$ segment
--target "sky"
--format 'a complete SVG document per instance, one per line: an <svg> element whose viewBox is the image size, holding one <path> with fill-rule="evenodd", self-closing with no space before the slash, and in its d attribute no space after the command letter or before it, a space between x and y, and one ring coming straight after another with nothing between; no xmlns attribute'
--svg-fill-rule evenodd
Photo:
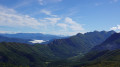
<svg viewBox="0 0 120 67"><path fill-rule="evenodd" d="M120 0L0 0L0 33L42 33L46 34L63 35L73 35L79 33L83 33L92 31L96 30L101 31L105 30L106 31L114 30L118 32L120 31Z"/></svg>

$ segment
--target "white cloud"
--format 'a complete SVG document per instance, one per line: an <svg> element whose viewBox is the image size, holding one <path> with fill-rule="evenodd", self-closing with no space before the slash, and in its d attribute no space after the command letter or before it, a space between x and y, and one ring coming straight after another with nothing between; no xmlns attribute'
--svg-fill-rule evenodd
<svg viewBox="0 0 120 67"><path fill-rule="evenodd" d="M44 18L45 20L49 22L53 25L54 25L62 18Z"/></svg>
<svg viewBox="0 0 120 67"><path fill-rule="evenodd" d="M67 30L67 27L68 25L64 23L60 23L56 25L64 29L65 30Z"/></svg>
<svg viewBox="0 0 120 67"><path fill-rule="evenodd" d="M111 30L117 30L117 27L113 27L111 28L109 29Z"/></svg>
<svg viewBox="0 0 120 67"><path fill-rule="evenodd" d="M41 9L41 12L47 15L51 15L51 12L43 9L42 11Z"/></svg>
<svg viewBox="0 0 120 67"><path fill-rule="evenodd" d="M61 0L38 0L39 4L42 5L46 5L50 3L57 3L63 1Z"/></svg>
<svg viewBox="0 0 120 67"><path fill-rule="evenodd" d="M115 27L110 28L110 30L120 30L120 25L118 25Z"/></svg>
<svg viewBox="0 0 120 67"><path fill-rule="evenodd" d="M117 26L120 31L120 25L117 25Z"/></svg>
<svg viewBox="0 0 120 67"><path fill-rule="evenodd" d="M57 17L57 15L54 15L50 12L52 11L50 11L43 9L42 8L41 13L43 13L50 16Z"/></svg>
<svg viewBox="0 0 120 67"><path fill-rule="evenodd" d="M64 0L50 0L55 3L56 2L60 2Z"/></svg>
<svg viewBox="0 0 120 67"><path fill-rule="evenodd" d="M61 18L55 17L49 17L41 19L37 19L29 16L30 15L24 15L20 14L13 9L7 8L0 6L0 26L4 26L8 28L8 27L12 27L16 29L22 28L20 29L24 28L22 29L27 28L40 30L35 32L41 32L42 31L46 33L50 33L49 32L45 32L51 30L51 29L55 29L54 28L58 22L60 19L61 21ZM1 33L8 33L5 31L1 31ZM8 29L11 30L13 29ZM22 30L21 32L23 32Z"/></svg>
<svg viewBox="0 0 120 67"><path fill-rule="evenodd" d="M79 31L84 30L81 25L76 22L72 20L72 18L67 17L66 16L65 21L73 31Z"/></svg>
<svg viewBox="0 0 120 67"><path fill-rule="evenodd" d="M38 0L41 6L42 5L44 4L43 1L43 0Z"/></svg>
<svg viewBox="0 0 120 67"><path fill-rule="evenodd" d="M118 0L113 0L114 2L118 2Z"/></svg>
<svg viewBox="0 0 120 67"><path fill-rule="evenodd" d="M54 18L46 18L40 19L40 23L41 22L45 23L43 24L47 26L46 27L51 25L54 26L58 23L59 20L61 20L61 18L56 18L52 17ZM52 28L52 27L51 26L51 28Z"/></svg>
<svg viewBox="0 0 120 67"><path fill-rule="evenodd" d="M15 10L3 7L0 6L0 26L4 26L17 27L27 27L36 28L40 26L43 26L43 24L36 19L27 15L18 14Z"/></svg>
<svg viewBox="0 0 120 67"><path fill-rule="evenodd" d="M74 34L79 32L83 32L85 30L81 27L83 26L75 21L73 21L73 19L69 17L63 18L63 19L59 17L53 17L53 16L41 19L37 19L29 16L30 15L26 15L20 14L13 9L8 8L0 6L0 26L11 27L16 28L14 29L21 28L27 28L25 27L30 28L37 29L41 30L39 31L40 33L42 29L42 31L46 33L57 34L61 34L59 33L68 35L71 34L69 35ZM51 12L48 11L48 12L43 11L44 13L48 15L52 15ZM6 31L1 31L2 33L6 33ZM63 22L58 22L61 21ZM22 30L21 32L23 32ZM62 28L64 29L61 29Z"/></svg>
<svg viewBox="0 0 120 67"><path fill-rule="evenodd" d="M113 4L111 3L116 3L120 0L111 0L110 3Z"/></svg>
<svg viewBox="0 0 120 67"><path fill-rule="evenodd" d="M73 21L73 19L69 17L67 17L65 18L63 23L58 23L57 26L62 28L64 29L62 29L58 32L55 33L59 34L63 34L64 33L66 35L75 35L77 33L81 32L81 33L85 31L82 26L82 25L78 23L75 21Z"/></svg>
<svg viewBox="0 0 120 67"><path fill-rule="evenodd" d="M42 43L47 41L41 40L32 40L34 41L30 41L28 42L37 43Z"/></svg>
<svg viewBox="0 0 120 67"><path fill-rule="evenodd" d="M32 3L33 3L34 0L28 0L30 1L26 0L21 0L18 2L14 4L16 5L12 4L15 5L11 7L15 9L17 8L24 7L30 5Z"/></svg>

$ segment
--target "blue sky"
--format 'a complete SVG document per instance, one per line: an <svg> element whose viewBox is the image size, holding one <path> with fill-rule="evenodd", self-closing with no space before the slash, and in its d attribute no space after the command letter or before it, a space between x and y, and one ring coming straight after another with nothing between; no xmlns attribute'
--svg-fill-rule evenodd
<svg viewBox="0 0 120 67"><path fill-rule="evenodd" d="M108 31L111 30L120 31L120 0L0 0L0 32L3 33L43 33L47 34L64 35L73 35L79 33L83 33L96 30L100 31L104 30Z"/></svg>

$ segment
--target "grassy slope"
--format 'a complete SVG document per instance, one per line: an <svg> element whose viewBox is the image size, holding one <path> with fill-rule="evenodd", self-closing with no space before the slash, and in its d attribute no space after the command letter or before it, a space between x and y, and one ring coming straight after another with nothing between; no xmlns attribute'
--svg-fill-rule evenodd
<svg viewBox="0 0 120 67"><path fill-rule="evenodd" d="M32 67L46 67L47 63L50 66L57 67L57 66L59 67L59 63L66 66L66 64L67 64L71 63L70 65L72 64L71 60L72 59L74 59L74 56L77 60L76 56L77 57L76 55L80 55L80 56L84 54L85 53L90 50L93 46L98 44L105 40L108 36L105 35L108 35L108 33L104 32L95 32L93 33L88 33L84 35L82 34L78 34L75 36L73 36L69 38L63 39L59 39L55 40L49 44L47 45L34 45L34 46L32 45L16 43L6 43L4 42L0 43L0 60L1 64L2 62L7 64L11 63L9 64L18 65L26 66L28 65ZM64 60L62 59L67 59L65 58L69 58L69 60ZM111 34L113 33L109 33L109 36ZM57 60L60 59L62 60Z"/></svg>
<svg viewBox="0 0 120 67"><path fill-rule="evenodd" d="M49 60L48 57L51 58L49 57L53 56L49 49L46 49L48 48L42 45L41 46L40 44L38 49L38 45L34 46L25 44L15 43L7 43L3 42L1 43L0 44L0 62L3 63L1 62L6 63L17 65L21 65L26 66L28 65L33 67L34 65L34 67L41 66L43 67L47 64L44 63L47 62ZM43 49L45 50L42 50Z"/></svg>
<svg viewBox="0 0 120 67"><path fill-rule="evenodd" d="M96 46L88 53L81 59L80 59L78 63L79 63L81 64L78 65L78 67L83 65L83 67L98 67L96 66L101 67L120 67L120 33L116 33L111 36L100 45ZM85 63L80 63L80 62L82 61L83 62Z"/></svg>
<svg viewBox="0 0 120 67"><path fill-rule="evenodd" d="M84 34L80 34L80 33L74 36L64 39L59 39L55 40L47 45L49 46L49 47L53 52L56 56L63 58L73 57L74 56L86 53L87 52L93 47L101 43L112 34L115 32L109 32L101 31L103 32L94 31L96 32L91 32Z"/></svg>
<svg viewBox="0 0 120 67"><path fill-rule="evenodd" d="M103 51L103 54L101 56L100 53L102 53L102 52L99 52L93 55L95 55L90 57L90 56L87 57L86 55L86 58L84 58L86 60L87 59L87 61L85 62L83 61L84 63L81 63L81 64L74 67L79 67L82 66L82 67L120 67L120 50L113 50L113 51ZM93 53L92 53L93 54Z"/></svg>

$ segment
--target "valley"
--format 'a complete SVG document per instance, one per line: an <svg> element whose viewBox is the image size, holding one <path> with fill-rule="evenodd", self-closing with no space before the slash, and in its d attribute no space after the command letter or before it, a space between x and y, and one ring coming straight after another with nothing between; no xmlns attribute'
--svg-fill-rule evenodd
<svg viewBox="0 0 120 67"><path fill-rule="evenodd" d="M84 67L94 67L99 65L103 65L110 66L109 63L111 63L111 65L119 65L119 61L120 56L119 51L120 53L119 48L120 50L119 44L120 40L119 42L120 37L119 33L115 33L114 31L110 31L106 32L107 31L103 31L97 32L99 31L93 31L95 32L90 32L83 34L79 33L76 35L66 38L60 39L56 39L47 44L42 45L40 44L28 45L30 44L25 43L9 42L5 42L5 41L0 43L0 63L6 65L20 66L25 67L42 67L40 66L45 67L79 67L83 66ZM109 49L112 47L114 47L114 49ZM108 43L108 47L107 45Z"/></svg>

